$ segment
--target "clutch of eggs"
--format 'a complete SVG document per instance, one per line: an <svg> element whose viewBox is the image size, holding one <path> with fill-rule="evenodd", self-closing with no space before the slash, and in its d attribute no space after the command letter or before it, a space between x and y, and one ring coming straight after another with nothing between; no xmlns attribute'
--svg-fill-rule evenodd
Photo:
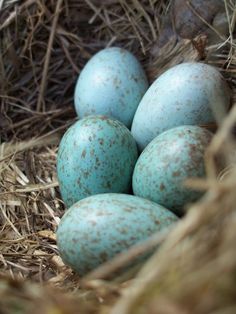
<svg viewBox="0 0 236 314"><path fill-rule="evenodd" d="M59 146L57 162L57 171L61 195L68 209L60 222L57 233L57 241L60 254L64 262L82 275L95 268L117 254L146 239L155 232L159 232L179 219L175 214L182 214L187 203L197 200L202 195L183 186L184 180L190 177L201 177L205 176L204 161L204 153L212 138L212 133L196 125L207 125L224 116L229 106L230 97L228 87L219 72L209 65L198 63L184 63L171 68L159 77L149 88L146 76L140 64L134 56L126 50L114 47L102 50L92 57L81 72L76 85L75 94L75 107L80 120L70 127L63 137ZM135 195L119 194L131 192L131 184ZM137 146L142 153L139 158ZM131 132L127 129L132 125Z"/></svg>

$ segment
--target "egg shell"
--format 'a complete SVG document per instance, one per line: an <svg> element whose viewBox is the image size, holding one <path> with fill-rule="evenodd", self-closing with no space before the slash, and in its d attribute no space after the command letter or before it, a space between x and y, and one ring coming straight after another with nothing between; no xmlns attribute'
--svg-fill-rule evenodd
<svg viewBox="0 0 236 314"><path fill-rule="evenodd" d="M74 99L76 112L80 118L94 114L100 114L112 117L122 122L128 127L130 127L137 107L141 99L148 87L148 82L145 73L137 59L131 53L124 49L115 47L103 49L93 56L84 67L80 74L76 84Z"/></svg>
<svg viewBox="0 0 236 314"><path fill-rule="evenodd" d="M82 200L73 205L65 214L61 220L57 232L57 243L60 255L65 263L70 266L81 275L83 275L92 270L104 262L109 260L117 254L126 250L131 246L140 242L146 239L154 233L162 230L166 227L179 220L175 215L163 207L150 201L132 195L118 194L111 194L109 193L92 196Z"/></svg>
<svg viewBox="0 0 236 314"><path fill-rule="evenodd" d="M145 149L140 156L136 164L133 175L133 191L135 195L151 200L160 204L179 214L184 213L184 205L190 202L197 200L202 194L183 186L184 181L188 178L199 177L205 177L204 157L204 153L212 138L212 133L204 129L197 126L180 126L166 131L155 138Z"/></svg>
<svg viewBox="0 0 236 314"><path fill-rule="evenodd" d="M226 111L229 107L230 101L230 95L228 87L218 70L211 66L201 63L183 63L168 70L159 77L154 82L147 91L141 101L135 114L131 131L141 152L146 147L149 142L161 133L171 128L182 125L206 125L215 121L213 113L220 118L225 115Z"/></svg>
<svg viewBox="0 0 236 314"><path fill-rule="evenodd" d="M62 198L67 206L69 207L79 200L88 196L95 194L113 192L121 193L129 191L131 187L132 175L135 164L138 157L137 146L129 130L119 121L102 116L89 116L77 122L67 130L60 143L57 160L57 172L60 190Z"/></svg>

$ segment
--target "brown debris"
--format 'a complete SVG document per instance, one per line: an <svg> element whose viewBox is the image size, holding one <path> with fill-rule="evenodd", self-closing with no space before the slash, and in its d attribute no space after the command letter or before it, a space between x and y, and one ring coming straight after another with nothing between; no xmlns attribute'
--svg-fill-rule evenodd
<svg viewBox="0 0 236 314"><path fill-rule="evenodd" d="M180 37L185 38L191 39L203 32L208 28L207 24L212 24L216 15L220 12L224 12L224 1L220 0L192 0L188 1L184 0L174 0L173 9L173 13L172 11L176 31Z"/></svg>

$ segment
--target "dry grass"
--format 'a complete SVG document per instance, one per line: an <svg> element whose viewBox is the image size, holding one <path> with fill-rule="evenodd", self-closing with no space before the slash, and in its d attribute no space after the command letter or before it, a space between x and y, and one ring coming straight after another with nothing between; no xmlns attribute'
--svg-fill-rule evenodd
<svg viewBox="0 0 236 314"><path fill-rule="evenodd" d="M64 131L75 119L73 104L73 93L76 79L85 62L99 49L113 45L125 47L134 53L142 63L151 82L166 69L181 62L203 60L219 68L232 88L232 106L236 101L236 68L235 41L233 33L236 18L235 1L224 1L229 27L228 35L220 34L208 21L202 21L212 27L218 41L209 45L204 34L196 37L192 40L166 36L160 48L160 38L163 33L162 25L171 8L171 1L153 0L61 1L27 0L23 1L0 1L0 129L1 133L0 160L0 268L3 275L0 279L0 313L16 313L15 304L20 304L23 313L32 313L32 307L46 299L45 308L38 307L38 313L61 308L61 313L76 313L76 308L80 307L80 312L98 312L98 305L102 312L107 312L118 297L124 295L114 309L114 313L143 313L143 307L151 313L168 313L234 313L236 295L234 274L236 269L235 242L235 188L234 159L228 158L235 149L231 136L236 119L234 112L225 123L209 149L207 162L208 178L205 182L189 182L192 186L209 190L207 197L194 207L169 236L154 237L142 246L133 248L126 254L119 256L110 264L104 265L84 280L79 279L64 265L58 255L55 238L55 230L64 211L64 205L60 198L55 168L58 143ZM114 270L136 255L164 241L162 248L146 265L134 281L132 273L128 273L114 281L104 281ZM26 279L61 288L73 294L73 298L56 291L51 292L31 283L18 283L18 279ZM221 165L215 163L220 157ZM70 304L65 309L64 304Z"/></svg>

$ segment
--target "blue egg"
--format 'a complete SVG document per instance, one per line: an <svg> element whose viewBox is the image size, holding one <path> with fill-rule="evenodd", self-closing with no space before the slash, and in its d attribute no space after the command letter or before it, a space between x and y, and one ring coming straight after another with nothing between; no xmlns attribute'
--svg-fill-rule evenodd
<svg viewBox="0 0 236 314"><path fill-rule="evenodd" d="M75 108L77 113L80 118L90 115L99 114L115 118L123 123L128 127L130 127L136 110L141 99L148 87L148 83L145 73L137 59L129 52L127 50L115 47L103 49L90 59L81 72L76 85L74 98Z"/></svg>
<svg viewBox="0 0 236 314"><path fill-rule="evenodd" d="M79 200L88 196L95 194L110 192L127 192L131 189L132 174L138 155L136 143L128 129L119 121L102 116L89 116L77 122L67 130L60 143L57 160L57 171L61 195L67 207L69 207Z"/></svg>
<svg viewBox="0 0 236 314"><path fill-rule="evenodd" d="M178 220L174 214L163 207L150 201L130 195L120 194L100 194L83 199L72 206L65 214L61 220L57 232L57 243L60 255L65 263L70 266L81 275L83 275L92 270L104 262L108 261L117 254L126 250L133 245L142 242L154 233L161 231Z"/></svg>
<svg viewBox="0 0 236 314"><path fill-rule="evenodd" d="M184 213L184 206L188 203L195 201L202 195L197 192L186 188L183 184L187 178L200 178L205 176L204 157L204 153L212 138L212 133L198 126L179 126L166 131L158 136L153 140L149 144L141 154L136 164L133 175L133 191L135 195L151 200L160 204L179 214Z"/></svg>
<svg viewBox="0 0 236 314"><path fill-rule="evenodd" d="M185 63L175 66L164 73L152 84L145 94L140 103L134 117L131 131L141 152L149 142L162 132L179 125L197 125L201 126L213 123L215 120L214 116L219 118L225 115L226 111L229 107L230 101L230 96L228 87L220 73L214 67L201 63Z"/></svg>

